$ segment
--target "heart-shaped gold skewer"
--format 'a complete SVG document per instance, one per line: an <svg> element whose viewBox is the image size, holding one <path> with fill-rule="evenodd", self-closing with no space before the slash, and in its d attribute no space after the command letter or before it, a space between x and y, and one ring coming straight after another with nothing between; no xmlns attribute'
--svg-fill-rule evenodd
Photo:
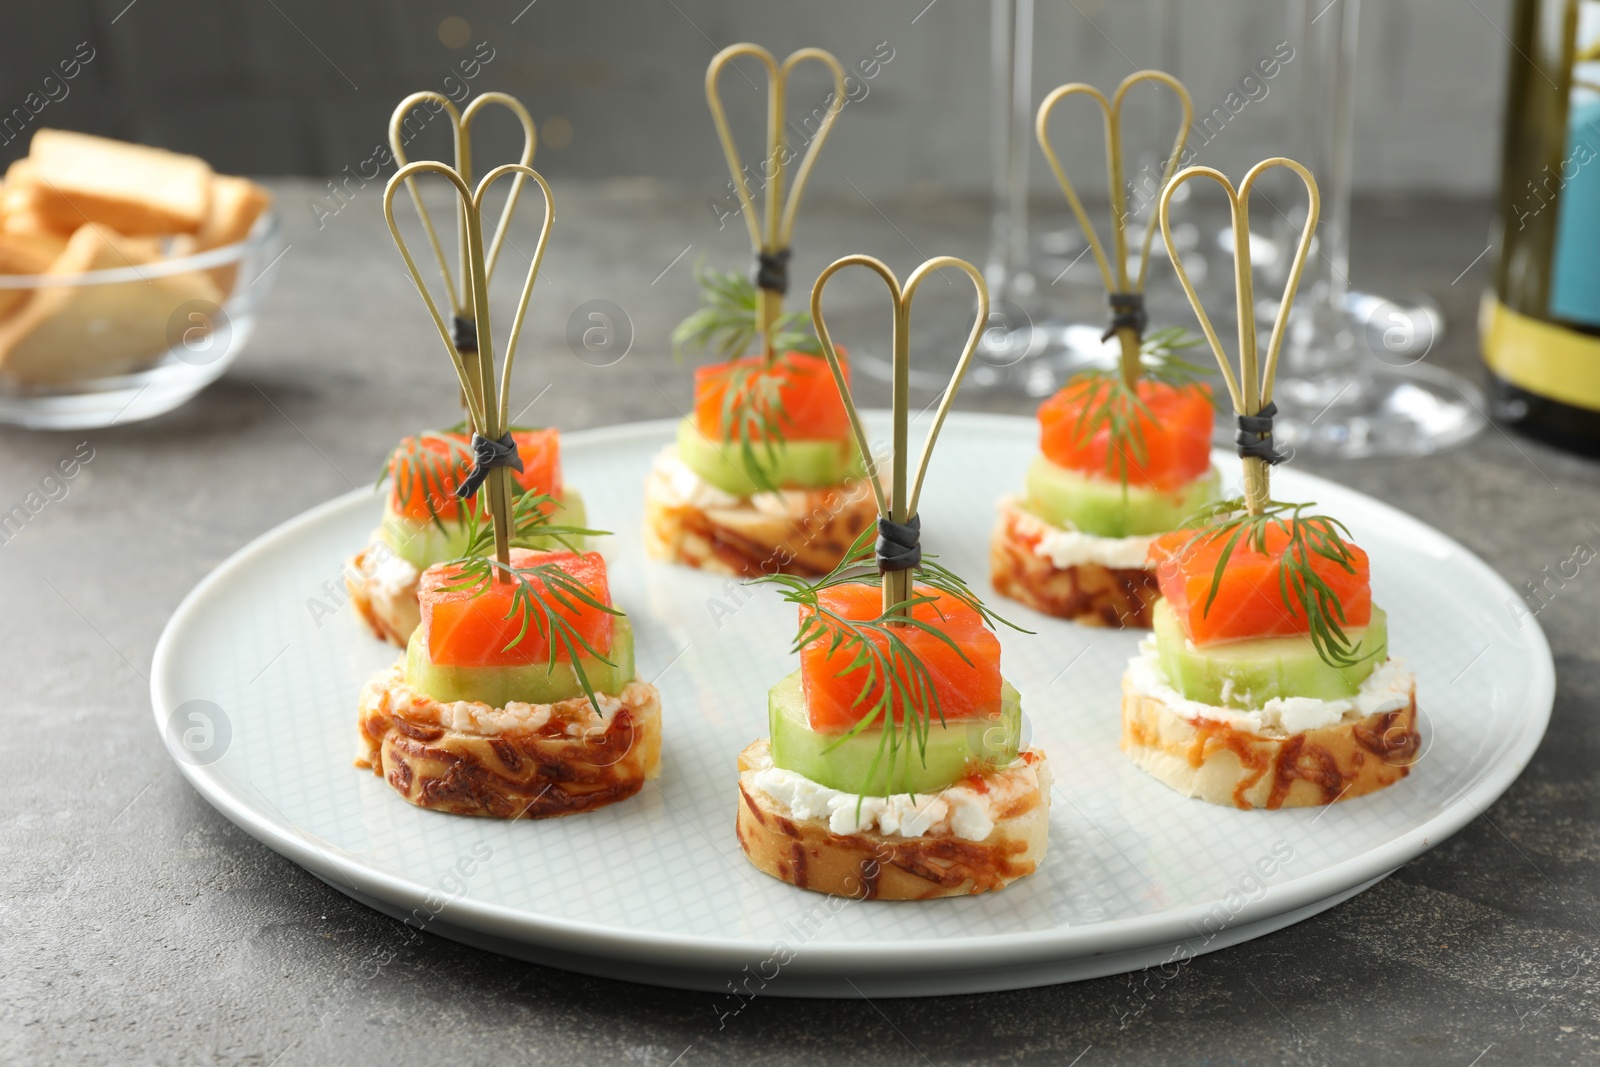
<svg viewBox="0 0 1600 1067"><path fill-rule="evenodd" d="M553 220L553 198L547 182L538 172L523 164L503 164L488 172L474 190L451 166L435 161L414 161L399 168L385 187L383 207L388 227L434 323L459 378L474 434L498 443L508 434L511 373L529 301L541 266ZM413 177L429 173L445 176L458 195L465 239L466 291L472 297L472 321L478 325L476 350L461 352L411 253L394 217L393 200L402 184L413 189ZM494 348L488 300L488 269L482 226L482 205L487 192L499 178L512 174L519 184L530 177L542 190L546 209L533 256L516 308L499 377L495 376ZM501 564L509 566L511 478L508 468L493 467L487 480L490 513L493 518L497 558Z"/></svg>
<svg viewBox="0 0 1600 1067"><path fill-rule="evenodd" d="M512 112L522 127L524 137L518 165L530 168L537 148L537 131L530 114L516 98L501 92L483 92L462 111L449 98L435 91L422 91L404 98L392 114L389 129L391 149L397 165L402 168L409 162L404 149L405 121L417 107L436 105L448 116L452 131L455 173L470 186L473 181L471 130L477 117L490 106L501 106ZM454 272L415 183L408 180L407 187L443 277L451 313L457 320L455 338L461 351L468 352L476 323L474 312L475 301L469 289L469 257L464 213L457 211L457 266ZM491 279L521 192L525 176L518 172L503 207L486 254L486 277Z"/></svg>
<svg viewBox="0 0 1600 1067"><path fill-rule="evenodd" d="M982 273L966 260L948 256L933 257L913 270L903 288L890 268L875 257L857 254L841 258L824 269L812 287L811 312L819 340L847 410L852 429L865 463L880 518L902 526L915 520L920 493L936 440L966 373L989 316L989 295ZM892 334L892 481L890 494L885 495L871 446L823 316L821 302L826 283L834 275L849 266L864 266L879 275L888 287L894 314ZM965 271L976 287L977 303L975 323L940 401L934 420L925 438L913 479L908 477L909 390L909 317L915 292L926 277L947 266ZM903 606L912 596L913 570L890 570L883 575L883 604L885 612L909 613Z"/></svg>
<svg viewBox="0 0 1600 1067"><path fill-rule="evenodd" d="M1079 224L1100 271L1114 310L1120 311L1117 300L1125 294L1143 294L1154 228L1146 225L1140 249L1138 272L1130 279L1128 268L1127 205L1122 108L1127 92L1137 84L1148 83L1170 87L1181 105L1182 119L1162 176L1162 187L1170 183L1186 143L1193 114L1192 98L1178 79L1160 70L1139 70L1122 80L1109 100L1099 89L1085 83L1072 83L1058 87L1045 97L1036 114L1036 137ZM1068 97L1085 95L1097 103L1104 118L1113 256L1109 257L1049 138L1048 123L1054 108ZM1141 331L1131 326L1118 326L1115 330L1122 348L1121 367L1125 383L1131 387L1140 374Z"/></svg>
<svg viewBox="0 0 1600 1067"><path fill-rule="evenodd" d="M1246 506L1251 515L1261 515L1270 499L1270 465L1275 460L1245 452L1264 441L1270 453L1272 394L1279 355L1300 280L1320 215L1320 194L1314 177L1302 163L1276 156L1254 165L1236 189L1223 173L1210 167L1189 167L1178 174L1164 187L1158 203L1159 222L1171 261L1224 377L1240 427ZM1239 344L1239 369L1237 375L1178 255L1174 253L1168 208L1175 191L1186 182L1201 177L1212 179L1226 191L1230 206L1234 252ZM1249 196L1259 176L1279 166L1290 170L1302 179L1308 194L1307 217L1287 277L1264 359L1258 356L1250 244ZM1255 434L1260 440L1245 440Z"/></svg>
<svg viewBox="0 0 1600 1067"><path fill-rule="evenodd" d="M709 63L705 83L708 102L757 258L787 255L803 190L818 154L847 98L845 71L834 55L820 48L798 49L779 64L771 52L757 44L741 43L724 48ZM762 167L765 184L765 213L757 213L745 165L741 160L720 95L719 78L723 70L739 56L755 56L766 70L768 83L767 154ZM785 200L784 187L786 170L793 157L784 134L789 76L800 63L818 61L830 71L834 84L826 109L802 156ZM782 312L783 288L761 286L756 321L766 359L775 358L771 328Z"/></svg>

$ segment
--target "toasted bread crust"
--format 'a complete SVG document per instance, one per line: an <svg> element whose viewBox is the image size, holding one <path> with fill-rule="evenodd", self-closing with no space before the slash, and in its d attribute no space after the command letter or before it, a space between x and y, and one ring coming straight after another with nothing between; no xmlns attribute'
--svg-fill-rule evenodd
<svg viewBox="0 0 1600 1067"><path fill-rule="evenodd" d="M356 763L380 775L413 805L456 814L504 818L545 818L593 810L631 796L660 772L661 720L659 693L648 683L633 681L617 696L622 704L602 730L597 726L569 734L568 725L585 722L592 714L584 697L552 704L550 718L538 728L489 734L470 733L441 724L436 703L420 708L396 699L395 683L404 677L398 666L375 675L360 695L360 752Z"/></svg>
<svg viewBox="0 0 1600 1067"><path fill-rule="evenodd" d="M172 346L172 315L193 301L215 306L223 297L205 272L187 271L125 282L83 286L45 285L33 290L0 325L0 373L30 384L56 383L129 373L154 363ZM146 265L160 257L155 243L129 238L100 225L80 225L45 273L52 276L73 275L88 271Z"/></svg>
<svg viewBox="0 0 1600 1067"><path fill-rule="evenodd" d="M1284 737L1259 736L1210 720L1191 721L1176 714L1158 700L1136 691L1125 675L1123 690L1121 747L1142 769L1184 795L1243 809L1318 806L1365 795L1405 778L1420 751L1414 683L1406 707Z"/></svg>
<svg viewBox="0 0 1600 1067"><path fill-rule="evenodd" d="M246 178L218 175L212 179L208 213L195 236L195 251L203 251L232 244L247 238L256 220L271 204L271 193ZM238 264L234 263L211 269L211 275L219 290L225 295L232 294L238 271Z"/></svg>
<svg viewBox="0 0 1600 1067"><path fill-rule="evenodd" d="M990 552L991 580L997 591L1042 613L1088 625L1118 628L1150 628L1152 606L1160 595L1154 571L1142 568L1113 568L1094 563L1080 563L1062 569L1034 550L1039 538L1021 530L1014 504L1003 507L992 536Z"/></svg>
<svg viewBox="0 0 1600 1067"><path fill-rule="evenodd" d="M773 572L816 577L827 573L835 567L863 532L877 521L876 503L866 482L814 490L784 492L785 513L759 509L746 500L735 506L705 509L678 501L663 491L661 480L654 475L646 481L644 539L647 554L652 558L676 562L716 573L749 578Z"/></svg>
<svg viewBox="0 0 1600 1067"><path fill-rule="evenodd" d="M736 833L741 847L754 866L772 877L804 889L860 899L907 900L967 895L1000 889L1036 870L1047 848L1050 773L1042 752L1024 750L1038 774L1039 786L1002 813L988 839L969 841L950 836L904 837L873 832L833 834L824 818L797 819L785 805L753 785L753 768L770 764L766 739L753 742L739 755L740 777Z"/></svg>
<svg viewBox="0 0 1600 1067"><path fill-rule="evenodd" d="M37 180L34 207L60 229L71 232L86 220L105 225L128 237L195 232L204 222L210 199L211 167L196 157L80 133L44 128L36 130L30 145L31 172Z"/></svg>
<svg viewBox="0 0 1600 1067"><path fill-rule="evenodd" d="M413 632L420 624L420 608L418 600L418 583L414 580L409 585L392 587L371 581L375 563L369 555L370 546L351 558L344 570L345 584L353 606L377 637L404 648Z"/></svg>

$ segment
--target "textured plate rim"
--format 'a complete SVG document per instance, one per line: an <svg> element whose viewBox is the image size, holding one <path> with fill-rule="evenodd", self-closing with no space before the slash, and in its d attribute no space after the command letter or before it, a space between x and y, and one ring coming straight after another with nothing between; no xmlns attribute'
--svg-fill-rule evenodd
<svg viewBox="0 0 1600 1067"><path fill-rule="evenodd" d="M370 895L410 909L421 908L430 891L428 885L389 873L312 837L230 789L209 768L182 760L173 748L161 711L179 703L169 690L179 639L190 618L238 572L281 540L335 512L371 499L371 488L358 488L300 513L251 540L202 579L175 608L154 650L150 680L152 711L164 744L183 775L210 804L250 835L300 865ZM884 944L806 945L788 964L798 972L887 974L929 967L990 966L1092 955L1190 938L1218 904L1212 902L1131 918L1048 930ZM1251 924L1302 907L1385 874L1452 836L1499 798L1520 775L1544 737L1553 707L1555 679L1552 653L1538 620L1528 619L1534 659L1529 697L1517 742L1473 786L1458 793L1433 818L1383 844L1269 892L1230 915L1228 927ZM707 968L739 967L772 951L772 941L672 934L602 926L465 898L447 904L451 922L532 945L643 962ZM1448 545L1487 582L1513 598L1516 592L1496 571L1457 540L1380 500L1311 473L1296 472L1296 477L1358 496L1392 523ZM679 419L662 419L564 433L567 449L614 446L670 433ZM953 411L950 423L1005 432L1031 420L1025 416Z"/></svg>

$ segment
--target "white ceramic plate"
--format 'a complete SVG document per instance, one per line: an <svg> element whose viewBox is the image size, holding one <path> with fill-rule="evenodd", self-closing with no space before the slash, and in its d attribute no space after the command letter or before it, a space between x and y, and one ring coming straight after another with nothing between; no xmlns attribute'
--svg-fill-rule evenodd
<svg viewBox="0 0 1600 1067"><path fill-rule="evenodd" d="M177 609L155 652L151 700L171 752L198 791L245 830L351 896L426 929L500 952L591 973L716 991L784 995L909 995L1025 987L1149 966L1258 936L1338 903L1458 830L1501 794L1522 770L1544 734L1554 694L1554 672L1546 640L1508 585L1462 546L1388 506L1323 480L1280 467L1273 479L1278 499L1313 500L1346 522L1372 558L1375 597L1390 613L1391 649L1417 673L1425 750L1408 778L1382 793L1320 809L1246 813L1186 799L1139 772L1118 752L1120 676L1138 635L1088 629L1036 615L988 591L986 553L994 496L1017 486L1037 441L1032 419L959 414L949 420L922 499L926 546L1036 636L1001 631L1006 675L1022 693L1034 744L1047 751L1057 776L1048 857L1038 873L997 894L920 903L866 902L810 894L761 875L744 861L734 837L736 752L766 731L766 689L793 668L794 611L773 592L644 559L640 536L642 483L654 452L673 437L670 422L574 433L565 438L565 476L586 495L593 524L617 532L607 547L614 597L636 620L638 674L661 687L666 729L662 777L632 799L595 813L550 821L495 822L413 809L377 777L352 767L358 687L397 653L373 640L343 601L341 563L364 543L382 508L378 494L361 490L316 508L257 539L209 575Z"/></svg>

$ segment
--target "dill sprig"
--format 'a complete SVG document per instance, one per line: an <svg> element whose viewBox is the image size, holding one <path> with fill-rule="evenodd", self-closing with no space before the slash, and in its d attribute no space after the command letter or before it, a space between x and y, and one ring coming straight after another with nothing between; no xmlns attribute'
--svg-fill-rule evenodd
<svg viewBox="0 0 1600 1067"><path fill-rule="evenodd" d="M420 487L409 478L396 481L397 503L404 510L420 491L431 524L447 535L446 520L468 529L468 555L477 553L473 545L493 547L492 524L484 520L475 502L460 501L456 516L449 518L441 514L441 504L456 503L455 490L474 462L469 441L465 439L466 425L463 421L443 430L422 432L403 441L388 455L375 485L380 489L398 464L401 471L416 472ZM580 551L582 547L567 538L604 535L608 532L550 525L548 518L562 503L552 495L523 488L512 479L511 544L527 548L533 538L553 538L571 551ZM511 426L512 432L527 432L535 427ZM428 447L427 442L438 442L444 450Z"/></svg>
<svg viewBox="0 0 1600 1067"><path fill-rule="evenodd" d="M758 490L769 491L779 488L773 475L780 457L780 446L785 440L785 426L788 416L782 397L782 368L785 358L780 356L774 365L729 366L719 417L719 437L737 447L746 472Z"/></svg>
<svg viewBox="0 0 1600 1067"><path fill-rule="evenodd" d="M1122 486L1127 487L1130 462L1141 467L1149 454L1142 424L1153 419L1152 411L1118 368L1085 369L1073 377L1090 384L1085 401L1078 411L1073 430L1077 443L1085 443L1104 430L1108 439L1106 463L1108 469L1115 468ZM1202 380L1204 368L1179 354L1200 344L1203 339L1180 327L1170 327L1152 332L1140 346L1140 378L1177 387L1187 386Z"/></svg>
<svg viewBox="0 0 1600 1067"><path fill-rule="evenodd" d="M598 714L599 705L578 655L578 649L611 666L561 614L551 611L546 596L562 607L576 612L578 603L618 616L624 613L597 600L583 584L552 561L521 568L502 564L493 556L494 526L475 511L462 509L469 533L463 556L445 565L457 569L456 580L440 589L447 591L471 590L472 597L483 594L497 578L516 584L506 618L520 617L519 632L501 651L517 647L532 627L550 642L550 655L546 670L554 671L559 651L566 651L581 686ZM549 522L550 505L557 502L548 494L525 492L514 501L511 515L512 543L534 537L551 537L573 552L579 550L569 538L607 535L608 531L554 525Z"/></svg>
<svg viewBox="0 0 1600 1067"><path fill-rule="evenodd" d="M758 491L774 491L781 488L774 475L781 456L780 447L785 441L790 415L782 397L786 379L822 372L798 368L786 352L769 364L729 364L725 370L724 390L718 416L717 436L720 440L737 448L745 471Z"/></svg>
<svg viewBox="0 0 1600 1067"><path fill-rule="evenodd" d="M376 483L380 489L394 468L415 472L417 485L409 478L396 481L397 501L402 508L409 506L419 491L430 522L444 532L443 518L440 513L441 505L454 502L454 490L472 464L470 443L457 436L463 424L440 431L424 431L403 440L387 457ZM442 449L430 445L443 445Z"/></svg>
<svg viewBox="0 0 1600 1067"><path fill-rule="evenodd" d="M508 651L521 643L532 628L547 640L550 649L546 670L553 672L564 651L592 708L599 714L601 710L581 659L580 652L614 667L559 611L552 610L551 604L576 613L584 606L618 617L625 613L597 599L582 582L551 560L524 567L502 564L493 555L470 555L446 564L458 570L453 582L439 588L447 593L467 590L475 597L487 591L496 581L513 583L512 602L505 619L519 618L519 633L500 651Z"/></svg>
<svg viewBox="0 0 1600 1067"><path fill-rule="evenodd" d="M782 402L782 377L794 369L786 360L787 353L819 354L821 350L809 315L802 312L783 313L775 320L772 340L776 358L747 366L734 364L759 338L758 311L760 296L755 284L744 274L697 266L694 276L701 287L701 306L677 326L671 337L675 358L687 350L708 352L729 363L718 426L719 439L738 448L742 462L760 492L779 488L773 476L789 416Z"/></svg>
<svg viewBox="0 0 1600 1067"><path fill-rule="evenodd" d="M1264 555L1268 553L1267 538L1270 530L1279 530L1287 536L1278 567L1280 597L1292 616L1306 618L1310 637L1320 658L1332 667L1351 667L1376 654L1376 649L1356 656L1357 647L1345 632L1346 614L1335 592L1315 570L1314 557L1330 561L1348 573L1355 573L1348 529L1339 521L1328 516L1305 514L1315 503L1289 503L1269 500L1260 514L1249 514L1243 497L1217 502L1197 513L1187 525L1198 530L1179 550L1180 557L1199 543L1225 540L1212 575L1210 589L1201 614L1208 614L1221 586L1222 577L1238 545Z"/></svg>
<svg viewBox="0 0 1600 1067"><path fill-rule="evenodd" d="M694 276L701 289L700 306L672 331L671 340L674 357L680 359L685 351L703 351L725 360L737 359L748 351L759 335L758 317L759 293L753 281L743 273L696 266ZM820 347L810 316L803 312L789 312L780 315L773 324L772 348L779 352L794 351L819 355Z"/></svg>
<svg viewBox="0 0 1600 1067"><path fill-rule="evenodd" d="M624 613L597 600L582 583L549 560L526 568L501 564L493 554L495 542L493 523L484 519L477 510L464 508L462 516L468 535L462 556L444 565L457 570L456 579L440 588L447 591L471 590L472 597L483 594L497 580L516 584L506 618L520 617L518 634L501 651L508 651L520 644L532 627L550 642L550 654L546 670L554 671L560 651L566 651L579 683L597 714L600 710L592 686L578 655L578 649L608 665L614 665L595 650L564 616L550 610L549 601L576 612L580 603L618 617ZM570 551L581 551L572 539L608 535L608 531L554 525L548 520L557 500L550 495L528 491L518 496L512 504L510 540L515 545L533 538L552 538Z"/></svg>
<svg viewBox="0 0 1600 1067"><path fill-rule="evenodd" d="M534 540L553 539L569 551L578 552L582 550L582 543L574 540L578 538L608 536L610 531L552 524L549 520L559 503L556 498L547 494L527 490L513 500L510 516L510 543L518 547L529 547L528 543ZM480 509L462 508L462 520L468 536L462 553L464 557L484 556L492 551L494 544L493 523L479 515Z"/></svg>
<svg viewBox="0 0 1600 1067"><path fill-rule="evenodd" d="M887 606L873 619L857 620L844 617L823 605L820 594L827 589L852 584L881 588L883 579L877 570L873 529L863 531L838 565L826 575L813 581L787 574L763 575L751 581L779 585L785 601L806 609L791 649L795 653L817 642L825 642L830 659L842 650L850 658L837 677L863 671L863 682L855 704L860 707L876 689L877 694L854 725L823 750L828 751L865 731L881 726L880 741L865 780L875 781L880 766L884 766L885 795L891 794L897 766L903 778L910 765L907 745L914 745L916 754L926 765L926 746L935 718L942 727L945 721L937 686L930 670L904 637L908 630L919 630L946 644L967 666L973 666L965 651L934 621L914 617L915 608L931 604L942 621L937 594L945 594L978 613L990 628L1001 624L1023 633L1030 632L989 610L960 577L925 554L914 571L913 593L901 602ZM897 724L894 713L899 708L904 721ZM933 592L916 592L916 582Z"/></svg>

